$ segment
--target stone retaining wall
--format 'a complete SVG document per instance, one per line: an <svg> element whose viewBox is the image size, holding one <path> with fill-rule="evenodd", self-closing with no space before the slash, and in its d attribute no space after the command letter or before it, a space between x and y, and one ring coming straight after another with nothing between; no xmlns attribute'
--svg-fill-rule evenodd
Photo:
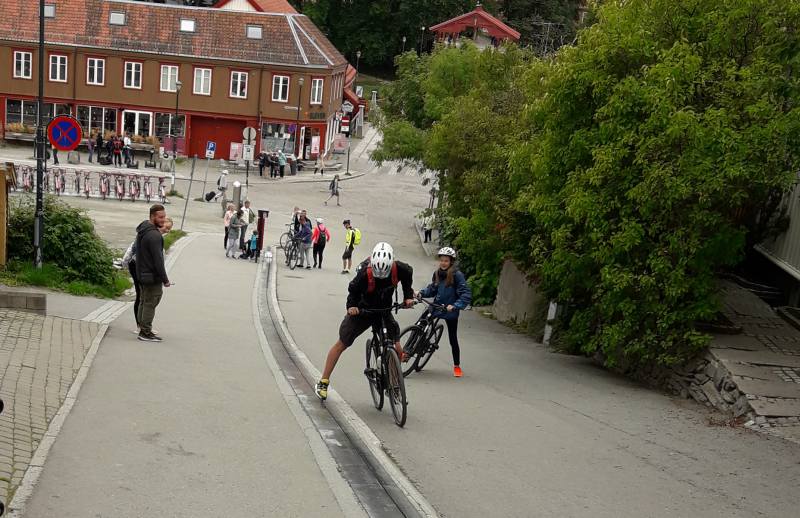
<svg viewBox="0 0 800 518"><path fill-rule="evenodd" d="M42 315L46 315L46 295L41 293L18 291L14 291L0 290L0 308L7 309L11 309L36 313Z"/></svg>

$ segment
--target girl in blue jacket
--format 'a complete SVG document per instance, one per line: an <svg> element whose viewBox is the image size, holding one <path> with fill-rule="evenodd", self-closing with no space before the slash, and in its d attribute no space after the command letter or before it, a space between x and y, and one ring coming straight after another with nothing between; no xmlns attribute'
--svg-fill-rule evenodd
<svg viewBox="0 0 800 518"><path fill-rule="evenodd" d="M427 298L434 297L434 303L447 307L445 311L434 312L434 316L441 318L447 325L449 341L451 346L454 366L453 372L455 377L462 377L463 373L460 366L460 349L457 336L458 320L460 310L466 309L471 302L471 291L466 282L465 275L456 268L455 261L457 255L455 250L449 247L444 247L438 251L439 268L433 275L432 282L425 288L419 292L418 296Z"/></svg>

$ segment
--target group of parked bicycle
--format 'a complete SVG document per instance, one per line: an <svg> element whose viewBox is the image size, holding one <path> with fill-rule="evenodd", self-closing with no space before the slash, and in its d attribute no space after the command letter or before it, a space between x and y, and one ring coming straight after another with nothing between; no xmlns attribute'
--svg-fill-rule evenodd
<svg viewBox="0 0 800 518"><path fill-rule="evenodd" d="M58 196L69 194L89 198L95 196L104 199L111 197L121 201L128 199L133 202L142 199L148 202L157 199L163 203L167 200L166 177L159 177L157 185L153 183L155 178L148 175L125 173L112 173L54 167L50 167L44 172L42 186L45 193L51 192ZM36 188L36 168L28 165L17 165L18 177L18 191L31 192ZM94 175L98 177L93 180Z"/></svg>

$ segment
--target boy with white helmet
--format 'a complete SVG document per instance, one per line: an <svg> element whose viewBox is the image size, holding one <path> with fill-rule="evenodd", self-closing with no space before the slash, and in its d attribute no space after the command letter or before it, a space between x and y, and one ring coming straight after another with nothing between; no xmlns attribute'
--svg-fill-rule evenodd
<svg viewBox="0 0 800 518"><path fill-rule="evenodd" d="M329 351L321 380L316 384L316 393L322 400L326 399L330 377L340 356L361 334L370 329L381 316L374 314L362 314L359 309L387 309L392 306L394 293L398 284L402 284L404 305L411 308L414 303L413 297L414 293L412 286L413 270L410 265L396 260L391 246L387 243L378 243L373 250L371 257L361 265L349 285L346 306L348 312L340 326L338 340ZM402 359L403 353L399 340L400 328L389 312L385 316L388 335L394 342L398 354Z"/></svg>

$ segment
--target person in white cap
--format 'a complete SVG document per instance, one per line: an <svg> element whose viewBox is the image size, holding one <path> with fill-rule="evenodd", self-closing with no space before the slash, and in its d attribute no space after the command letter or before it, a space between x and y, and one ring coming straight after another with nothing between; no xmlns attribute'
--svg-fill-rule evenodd
<svg viewBox="0 0 800 518"><path fill-rule="evenodd" d="M221 171L221 172L219 177L217 181L218 191L216 195L213 199L213 201L218 201L219 197L224 195L224 193L227 189L227 183L228 185L227 176L230 172L225 169Z"/></svg>

